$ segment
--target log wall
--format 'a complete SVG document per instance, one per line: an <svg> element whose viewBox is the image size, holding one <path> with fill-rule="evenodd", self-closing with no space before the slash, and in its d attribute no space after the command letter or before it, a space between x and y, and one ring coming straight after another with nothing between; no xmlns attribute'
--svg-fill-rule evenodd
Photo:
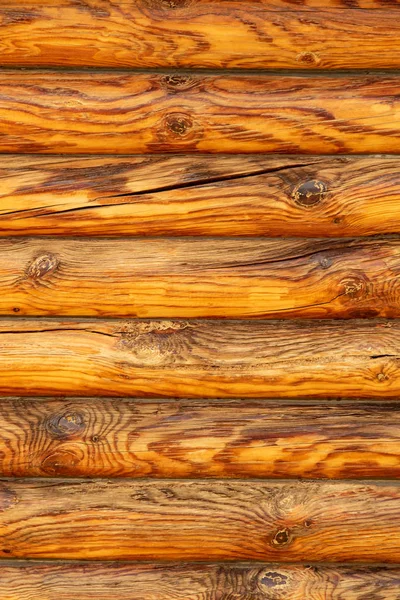
<svg viewBox="0 0 400 600"><path fill-rule="evenodd" d="M245 600L399 600L400 596L400 41L399 0L67 0L0 0L0 600Z"/></svg>
<svg viewBox="0 0 400 600"><path fill-rule="evenodd" d="M279 75L262 73L243 75L224 73L213 75L196 72L176 77L165 71L154 73L117 71L38 70L20 71L11 69L0 72L0 153L67 154L190 153L250 153L329 154L400 153L400 77L396 74Z"/></svg>
<svg viewBox="0 0 400 600"><path fill-rule="evenodd" d="M81 156L2 155L1 183L0 236L115 236L171 237L190 236L246 237L263 236L267 237L334 238L395 234L400 230L399 183L400 158L393 156L337 156L201 155Z"/></svg>
<svg viewBox="0 0 400 600"><path fill-rule="evenodd" d="M372 401L368 402L321 400L316 403L297 399L290 402L268 400L154 400L115 398L76 398L70 399L5 397L2 401L0 450L2 457L0 476L5 477L115 477L240 479L245 478L363 479L370 478L396 479L400 474L400 435L398 425L400 410L395 402Z"/></svg>
<svg viewBox="0 0 400 600"><path fill-rule="evenodd" d="M3 30L2 45L2 63L8 66L60 66L117 68L122 67L156 67L246 69L345 69L372 68L395 69L400 67L400 27L397 22L399 5L398 0L301 0L295 3L289 0L197 0L145 0L112 2L108 0L45 0L39 4L33 0L1 0L0 17Z"/></svg>

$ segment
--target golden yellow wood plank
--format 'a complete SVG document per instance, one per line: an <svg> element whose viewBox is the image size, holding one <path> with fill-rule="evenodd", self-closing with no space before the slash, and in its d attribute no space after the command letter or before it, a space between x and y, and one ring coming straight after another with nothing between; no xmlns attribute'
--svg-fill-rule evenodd
<svg viewBox="0 0 400 600"><path fill-rule="evenodd" d="M292 600L341 600L364 600L368 596L382 600L395 600L398 592L400 571L397 567L333 566L302 566L257 564L253 565L223 564L191 565L187 564L131 564L91 562L81 563L54 563L14 561L3 561L0 570L0 583L4 600L92 600L95 592L97 600L110 600L110 589L115 600L175 600L179 598L194 600L205 597L210 600L217 600L222 597L239 597L244 600L282 600L288 597Z"/></svg>
<svg viewBox="0 0 400 600"><path fill-rule="evenodd" d="M0 320L0 391L1 395L116 396L136 396L212 398L336 397L398 398L400 393L399 355L400 325L397 321L375 321L357 320L350 322L324 321L193 321L43 320Z"/></svg>
<svg viewBox="0 0 400 600"><path fill-rule="evenodd" d="M397 239L330 239L307 240L252 238L225 238L115 239L3 238L0 242L0 315L53 316L87 316L161 318L287 318L292 317L311 318L400 317L399 289L400 243Z"/></svg>
<svg viewBox="0 0 400 600"><path fill-rule="evenodd" d="M400 159L394 156L354 157L231 155L177 155L52 157L33 155L3 155L1 159L0 180L0 235L91 235L112 236L135 235L152 236L167 235L171 236L190 235L246 236L348 237L400 232Z"/></svg>
<svg viewBox="0 0 400 600"><path fill-rule="evenodd" d="M1 402L0 423L0 476L13 477L59 476L78 477L132 477L217 478L263 477L342 478L400 478L400 407L380 402L369 403L325 402L317 404L298 403L292 404L250 400L240 401L209 400L155 401L92 398L72 400L3 398Z"/></svg>
<svg viewBox="0 0 400 600"><path fill-rule="evenodd" d="M398 1L360 0L346 2L339 0L306 0L293 2L282 0L122 0L40 0L4 0L0 3L1 43L1 65L32 66L158 67L264 68L313 68L336 69L363 68L398 68L400 64L400 27L398 23Z"/></svg>
<svg viewBox="0 0 400 600"><path fill-rule="evenodd" d="M15 153L119 154L172 152L239 153L267 153L274 152L295 154L400 153L400 77L384 75L294 76L270 75L185 75L177 78L171 75L121 72L11 71L0 72L0 152Z"/></svg>
<svg viewBox="0 0 400 600"><path fill-rule="evenodd" d="M256 482L188 481L175 482L170 480L153 482L143 481L99 480L92 482L85 480L29 480L3 480L0 485L0 556L8 558L127 560L247 560L291 562L373 562L398 563L400 559L400 486L395 483Z"/></svg>

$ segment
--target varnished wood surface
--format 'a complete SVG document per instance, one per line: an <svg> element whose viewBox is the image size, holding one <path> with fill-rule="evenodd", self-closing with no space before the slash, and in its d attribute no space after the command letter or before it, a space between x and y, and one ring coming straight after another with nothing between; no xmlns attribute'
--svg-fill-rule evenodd
<svg viewBox="0 0 400 600"><path fill-rule="evenodd" d="M317 239L307 240L251 238L173 238L169 239L151 238L88 239L30 238L0 238L0 315L168 318L287 318L292 317L313 318L400 317L400 243L399 239Z"/></svg>
<svg viewBox="0 0 400 600"><path fill-rule="evenodd" d="M0 482L0 556L7 558L65 559L174 560L246 560L290 562L376 562L395 563L400 561L400 487L397 483L291 482L273 482L193 481L93 480L11 480Z"/></svg>
<svg viewBox="0 0 400 600"><path fill-rule="evenodd" d="M295 154L400 153L400 77L385 75L294 76L274 75L182 75L116 72L54 71L23 71L11 70L0 72L0 152L11 153L121 154L170 152L175 153L265 153L274 152Z"/></svg>
<svg viewBox="0 0 400 600"><path fill-rule="evenodd" d="M85 156L81 157L2 155L0 172L0 235L30 235L175 236L181 235L323 237L362 236L375 234L400 232L400 158L391 156L355 157L232 155L163 156L159 155L111 157Z"/></svg>
<svg viewBox="0 0 400 600"><path fill-rule="evenodd" d="M253 400L239 401L197 401L193 400L148 402L118 399L74 399L70 400L2 398L0 416L0 476L13 477L57 476L80 477L159 477L190 478L207 477L231 478L250 477L291 478L400 478L400 407L378 401L373 403L349 403L287 404Z"/></svg>
<svg viewBox="0 0 400 600"><path fill-rule="evenodd" d="M400 326L398 321L381 321L355 320L350 322L316 321L167 321L36 320L14 319L0 321L0 394L28 396L42 395L77 396L141 396L209 398L334 397L398 398L400 394L399 358Z"/></svg>
<svg viewBox="0 0 400 600"><path fill-rule="evenodd" d="M333 69L366 68L400 68L400 29L398 18L399 3L395 0L327 0L291 2L283 0L175 0L119 0L46 0L39 3L34 0L3 0L0 4L0 20L2 31L0 65L31 66L160 67L267 68L314 68Z"/></svg>
<svg viewBox="0 0 400 600"><path fill-rule="evenodd" d="M378 600L399 600L400 569L393 567L300 566L269 564L265 565L211 564L204 565L176 564L77 563L73 564L36 563L20 561L3 561L0 570L0 583L4 600L92 600L95 594L96 600L110 600L110 590L115 600L175 600L180 597L189 600L219 600L223 598L240 598L244 600L327 600L365 600L369 598Z"/></svg>
<svg viewBox="0 0 400 600"><path fill-rule="evenodd" d="M120 0L0 0L0 251L0 600L67 600L78 599L155 600L243 598L268 600L400 600L399 568L358 566L400 564L400 478L399 371L400 323L399 303L400 243L395 236L359 237L399 233L400 69L399 1L372 0L226 0Z"/></svg>

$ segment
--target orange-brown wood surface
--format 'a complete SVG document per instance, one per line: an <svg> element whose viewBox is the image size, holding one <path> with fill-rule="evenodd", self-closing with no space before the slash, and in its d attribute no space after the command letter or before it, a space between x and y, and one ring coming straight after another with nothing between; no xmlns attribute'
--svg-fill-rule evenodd
<svg viewBox="0 0 400 600"><path fill-rule="evenodd" d="M400 324L396 321L369 320L339 321L195 321L41 320L0 320L0 394L30 396L39 395L78 396L149 396L211 398L328 397L398 398L400 394L399 358Z"/></svg>
<svg viewBox="0 0 400 600"><path fill-rule="evenodd" d="M279 600L400 600L400 305L400 0L0 0L0 600Z"/></svg>
<svg viewBox="0 0 400 600"><path fill-rule="evenodd" d="M278 318L301 317L305 318L398 317L400 313L400 290L398 281L400 269L400 242L396 239L340 239L286 240L258 238L217 239L203 238L140 239L134 238L105 239L3 238L0 242L0 314L26 316L84 316L172 318L214 317L233 318Z"/></svg>
<svg viewBox="0 0 400 600"><path fill-rule="evenodd" d="M156 67L268 68L311 68L334 69L365 68L400 68L400 30L397 0L302 0L294 2L282 0L121 0L41 0L2 0L0 4L1 42L1 65L37 66Z"/></svg>
<svg viewBox="0 0 400 600"><path fill-rule="evenodd" d="M233 155L162 156L158 155L128 156L86 156L70 157L52 156L3 155L1 159L0 180L0 235L94 235L110 236L139 235L143 236L180 235L336 237L400 232L400 158L391 156L353 157Z"/></svg>
<svg viewBox="0 0 400 600"><path fill-rule="evenodd" d="M330 402L286 404L252 400L240 401L209 400L155 401L112 399L43 399L2 398L1 402L0 423L0 476L12 477L53 476L84 477L111 477L238 478L242 477L362 478L369 477L400 478L400 408L397 404Z"/></svg>
<svg viewBox="0 0 400 600"><path fill-rule="evenodd" d="M333 566L300 566L269 564L242 565L230 564L170 564L82 563L54 563L14 561L3 561L0 570L0 583L4 600L92 600L95 593L96 600L110 600L110 589L115 600L175 600L180 597L189 600L232 598L240 598L244 600L319 600L364 600L369 597L381 600L398 600L400 569L393 567Z"/></svg>
<svg viewBox="0 0 400 600"><path fill-rule="evenodd" d="M8 558L64 559L173 560L247 560L291 562L310 561L330 561L334 563L371 561L393 563L400 562L400 487L398 483L290 482L271 482L181 481L80 480L68 481L11 479L0 482L0 556Z"/></svg>
<svg viewBox="0 0 400 600"><path fill-rule="evenodd" d="M0 72L0 152L21 153L117 154L171 152L242 153L278 153L336 154L400 153L400 77L385 75L292 76L263 74L242 76L234 75L187 75L176 77L169 74L113 72L51 71L4 71Z"/></svg>

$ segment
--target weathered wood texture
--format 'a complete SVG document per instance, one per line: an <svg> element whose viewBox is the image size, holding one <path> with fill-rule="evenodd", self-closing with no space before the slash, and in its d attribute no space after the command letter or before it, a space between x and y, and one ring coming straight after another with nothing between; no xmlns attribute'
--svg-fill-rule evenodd
<svg viewBox="0 0 400 600"><path fill-rule="evenodd" d="M257 565L252 566L232 564L207 565L169 564L142 564L76 563L72 564L32 563L3 561L0 570L0 584L4 600L93 600L110 600L110 592L115 600L175 600L182 597L188 600L217 600L229 598L239 598L243 600L332 600L400 600L400 569L393 567L357 567L327 566Z"/></svg>
<svg viewBox="0 0 400 600"><path fill-rule="evenodd" d="M150 67L285 68L318 68L331 69L366 68L400 68L400 25L398 21L398 1L361 0L348 2L344 0L290 2L282 0L137 0L118 0L57 0L2 0L0 8L1 38L1 65L31 66L46 65L57 66Z"/></svg>
<svg viewBox="0 0 400 600"><path fill-rule="evenodd" d="M91 239L23 238L0 238L0 315L53 316L89 316L159 318L221 317L226 318L277 318L304 317L309 318L400 317L400 241L396 239L281 240L260 238L222 239L196 238L146 239Z"/></svg>
<svg viewBox="0 0 400 600"><path fill-rule="evenodd" d="M330 77L325 75L311 77L274 75L218 76L145 74L48 71L2 71L0 75L0 152L35 153L117 154L170 152L251 153L277 152L314 154L359 153L400 153L400 77L379 75L339 76Z"/></svg>
<svg viewBox="0 0 400 600"><path fill-rule="evenodd" d="M254 560L292 562L308 561L355 562L362 561L395 563L400 561L400 488L398 484L295 482L257 482L189 481L175 482L164 480L151 482L137 480L58 481L57 480L2 480L0 490L0 556L19 558L162 560Z"/></svg>
<svg viewBox="0 0 400 600"><path fill-rule="evenodd" d="M3 155L1 159L0 180L0 235L116 235L175 236L181 235L338 237L400 232L400 159L396 157L279 157L258 155L134 156L112 157L62 157Z"/></svg>
<svg viewBox="0 0 400 600"><path fill-rule="evenodd" d="M362 397L397 398L400 394L399 354L400 321L354 321L350 322L320 321L279 322L213 321L78 321L34 320L0 320L0 393L4 395L143 396L255 398L282 397Z"/></svg>
<svg viewBox="0 0 400 600"><path fill-rule="evenodd" d="M237 477L370 478L400 478L400 409L398 405L346 403L341 404L295 405L267 403L263 401L161 401L154 402L93 399L54 400L38 399L2 398L0 417L0 476L13 477L52 476L93 477Z"/></svg>

